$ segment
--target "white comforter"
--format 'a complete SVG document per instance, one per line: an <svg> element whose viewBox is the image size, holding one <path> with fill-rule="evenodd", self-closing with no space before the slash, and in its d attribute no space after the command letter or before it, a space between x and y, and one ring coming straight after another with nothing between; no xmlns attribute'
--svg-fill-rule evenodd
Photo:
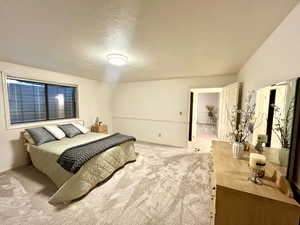
<svg viewBox="0 0 300 225"><path fill-rule="evenodd" d="M62 140L46 143L39 146L32 146L29 148L29 152L33 165L39 170L49 176L59 189L57 191L49 200L50 203L54 204L71 201L84 195L99 183L103 181L116 171L127 163L136 159L136 155L133 142L128 142L112 148L94 157L82 166L78 172L74 174L69 172L60 166L57 162L57 160L61 154L67 149L75 146L93 141L108 136L103 134L93 133L88 133L86 134L82 134L72 138L63 138Z"/></svg>

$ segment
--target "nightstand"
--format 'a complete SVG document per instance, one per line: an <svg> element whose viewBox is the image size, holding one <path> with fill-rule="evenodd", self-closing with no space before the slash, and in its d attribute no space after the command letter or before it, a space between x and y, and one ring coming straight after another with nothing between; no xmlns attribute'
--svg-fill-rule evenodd
<svg viewBox="0 0 300 225"><path fill-rule="evenodd" d="M102 124L100 125L93 125L91 129L92 132L101 133L109 134L108 133L108 129L106 124Z"/></svg>

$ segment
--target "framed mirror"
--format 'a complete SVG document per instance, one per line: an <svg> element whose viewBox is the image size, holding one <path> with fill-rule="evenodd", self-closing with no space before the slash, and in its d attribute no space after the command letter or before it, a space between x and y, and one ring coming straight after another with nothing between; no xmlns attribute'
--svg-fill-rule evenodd
<svg viewBox="0 0 300 225"><path fill-rule="evenodd" d="M264 144L263 153L267 158L269 162L273 163L280 170L283 175L287 175L288 166L291 147L292 136L295 110L295 103L297 88L297 84L298 78L281 82L280 83L265 87L256 91L256 99L255 122L252 143L255 147L259 141L263 140Z"/></svg>

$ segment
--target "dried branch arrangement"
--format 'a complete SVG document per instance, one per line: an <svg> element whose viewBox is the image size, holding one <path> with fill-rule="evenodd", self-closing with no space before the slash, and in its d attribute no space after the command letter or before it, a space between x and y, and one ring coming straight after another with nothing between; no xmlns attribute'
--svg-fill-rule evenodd
<svg viewBox="0 0 300 225"><path fill-rule="evenodd" d="M255 103L254 95L255 91L249 93L245 102L244 106L241 110L236 106L232 109L230 114L229 119L231 130L229 134L230 137L233 142L245 143L251 132L250 126L253 122L255 113L255 108L256 104Z"/></svg>

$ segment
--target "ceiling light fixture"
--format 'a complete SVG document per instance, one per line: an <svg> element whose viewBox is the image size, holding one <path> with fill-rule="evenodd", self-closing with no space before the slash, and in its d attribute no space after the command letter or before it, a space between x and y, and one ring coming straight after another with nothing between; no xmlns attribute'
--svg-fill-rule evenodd
<svg viewBox="0 0 300 225"><path fill-rule="evenodd" d="M110 64L118 66L122 66L127 64L128 62L128 57L125 56L120 54L109 54L105 57L107 57L107 60Z"/></svg>

